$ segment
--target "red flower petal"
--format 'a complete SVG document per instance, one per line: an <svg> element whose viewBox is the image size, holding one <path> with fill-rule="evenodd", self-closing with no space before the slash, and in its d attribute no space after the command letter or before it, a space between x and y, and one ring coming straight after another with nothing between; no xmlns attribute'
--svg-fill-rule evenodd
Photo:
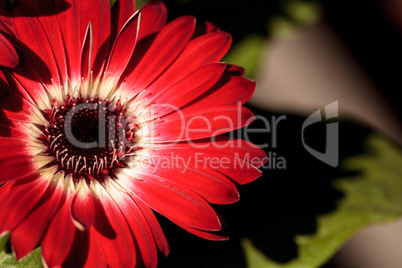
<svg viewBox="0 0 402 268"><path fill-rule="evenodd" d="M134 68L132 72L125 79L128 88L139 89L141 90L151 83L154 79L160 75L182 51L189 40L194 30L195 24L195 18L188 16L186 17L181 17L171 22L162 29L142 58ZM136 45L140 46L141 42ZM144 12L141 13L145 17Z"/></svg>
<svg viewBox="0 0 402 268"><path fill-rule="evenodd" d="M158 143L163 142L176 142L186 140L194 140L219 135L248 125L254 120L254 116L247 108L239 106L218 106L198 108L197 105L192 105L183 109L160 118L163 120L156 121L153 127L154 135L153 140L148 142Z"/></svg>
<svg viewBox="0 0 402 268"><path fill-rule="evenodd" d="M198 105L208 107L216 105L235 105L240 103L242 105L246 103L251 97L255 91L256 83L248 79L241 76L233 75L233 73L226 70L223 74L219 82L209 91L205 95L200 98L196 100Z"/></svg>
<svg viewBox="0 0 402 268"><path fill-rule="evenodd" d="M228 67L227 71L231 73L236 76L244 76L245 72L245 69L243 67L235 65L228 65Z"/></svg>
<svg viewBox="0 0 402 268"><path fill-rule="evenodd" d="M219 32L220 30L221 29L214 24L215 23L209 22L208 21L202 24L197 24L197 26L194 33L193 38L192 36L193 39L198 37L202 35L209 34L207 33Z"/></svg>
<svg viewBox="0 0 402 268"><path fill-rule="evenodd" d="M47 84L50 84L52 79L57 83L61 82L59 75L59 69L57 64L56 57L60 62L60 66L64 67L64 53L63 44L60 36L57 31L52 31L54 34L49 38L47 35L46 28L43 27L37 17L40 8L38 6L39 2L33 1L26 1L22 2L15 2L13 12L14 17L13 22L17 37L21 42L21 48L26 56L31 60L29 62L41 81ZM43 18L44 26L57 25L57 21L54 17L49 21L50 16L47 16L47 18ZM49 2L46 6L49 10L53 7ZM55 47L53 49L49 42L50 39Z"/></svg>
<svg viewBox="0 0 402 268"><path fill-rule="evenodd" d="M223 230L214 232L209 232L200 230L183 225L182 225L175 223L177 225L182 228L188 232L193 234L197 236L208 240L215 241L225 241L229 239L229 237L226 231L227 230Z"/></svg>
<svg viewBox="0 0 402 268"><path fill-rule="evenodd" d="M165 5L161 1L155 0L157 1L152 0L147 2L141 10L141 16L139 33L138 35L136 48L130 61L129 65L124 74L121 78L124 78L131 73L133 69L137 66L139 62L144 56L147 51L154 40L157 33L161 31L165 24L167 19L167 10Z"/></svg>
<svg viewBox="0 0 402 268"><path fill-rule="evenodd" d="M93 30L93 38L92 61L91 66L95 76L98 74L103 65L102 63L105 58L108 47L108 38L110 34L110 26L111 15L109 0L88 1L72 0L65 0L63 1L53 1L57 13L58 21L63 38L66 51L67 62L69 67L69 75L72 82L76 82L80 81L80 49L83 43L88 24L91 22Z"/></svg>
<svg viewBox="0 0 402 268"><path fill-rule="evenodd" d="M89 258L88 254L90 245L96 249L98 248L98 241L90 239L90 231L94 231L92 227L91 230L86 230L88 231L82 232L76 229L74 240L71 248L75 250L71 250L69 255L61 267L106 267L106 263L103 256L99 250L92 250L92 252L96 253L98 262L93 262L93 258ZM97 266L93 264L102 264ZM100 262L103 260L105 262ZM84 264L87 262L89 264Z"/></svg>
<svg viewBox="0 0 402 268"><path fill-rule="evenodd" d="M41 35L40 38L46 38L49 45L52 51L51 55L47 55L38 54L39 57L47 60L47 56L53 56L55 60L57 67L56 69L50 69L54 82L59 83L57 82L65 83L67 80L67 76L66 57L65 53L64 44L61 33L57 29L55 32L55 27L58 27L58 22L55 16L56 12L53 7L52 0L44 0L42 1L25 1L21 5L24 7L16 7L21 10L14 11L16 12L27 14L27 12L36 17L29 18L33 21L29 22L27 17L27 22L32 24L33 27L38 27L43 28L44 35ZM46 7L46 11L49 15L44 17L44 6ZM38 50L35 46L34 52L36 51L40 53L45 51ZM31 44L29 43L25 43L30 47L26 49L32 49ZM46 40L42 40L42 43L46 43ZM47 67L51 67L52 65L47 65ZM39 28L35 30L41 31ZM60 79L57 78L60 74ZM43 62L47 64L47 61Z"/></svg>
<svg viewBox="0 0 402 268"><path fill-rule="evenodd" d="M0 217L3 219L0 223L0 234L4 232L8 231L13 228L21 222L32 210L36 205L45 192L49 184L49 180L44 180L40 178L39 174L32 174L24 178L15 182L10 193L3 200L0 204Z"/></svg>
<svg viewBox="0 0 402 268"><path fill-rule="evenodd" d="M0 99L7 96L9 91L9 85L7 80L5 76L4 75L3 71L0 70Z"/></svg>
<svg viewBox="0 0 402 268"><path fill-rule="evenodd" d="M102 246L102 251L110 268L117 267L135 267L136 260L135 247L131 232L123 215L109 194L99 183L95 182L96 186L91 188L93 191L97 218L94 226L96 231L101 235L97 236L98 242Z"/></svg>
<svg viewBox="0 0 402 268"><path fill-rule="evenodd" d="M137 175L137 178L131 180L132 185L128 185L132 190L136 196L149 206L159 213L174 221L197 229L209 231L216 231L221 229L220 221L214 211L207 202L195 193L188 190L179 185L170 182L154 174L141 173Z"/></svg>
<svg viewBox="0 0 402 268"><path fill-rule="evenodd" d="M156 267L157 263L157 251L152 232L151 231L146 220L139 209L135 202L127 195L123 193L119 192L114 188L111 187L109 191L126 220L132 232L135 241L138 246L142 256L137 256L137 262L142 259L142 261L145 267Z"/></svg>
<svg viewBox="0 0 402 268"><path fill-rule="evenodd" d="M39 243L45 233L57 210L62 199L62 186L60 181L57 185L51 185L44 194L43 196L36 205L35 209L16 227L11 232L10 239L13 250L18 260L30 253Z"/></svg>
<svg viewBox="0 0 402 268"><path fill-rule="evenodd" d="M167 17L167 9L163 2L158 0L151 0L144 5L141 9L142 16L141 19L141 25L138 40L141 40L146 37L152 34L159 32L163 27L166 23Z"/></svg>
<svg viewBox="0 0 402 268"><path fill-rule="evenodd" d="M265 151L253 144L244 140L223 136L213 137L213 138L174 144L162 144L156 147L158 150L153 151L153 154L162 155L169 153L175 153L191 158L193 158L196 153L201 153L207 157L211 157L215 156L219 158L225 156L238 156L242 159L249 160L256 160L254 166L259 167L267 162Z"/></svg>
<svg viewBox="0 0 402 268"><path fill-rule="evenodd" d="M214 63L202 66L176 82L164 89L162 87L150 92L149 95L144 95L143 98L148 98L147 103L152 103L152 116L156 117L160 117L175 110L175 109L180 108L200 96L211 88L220 78L225 68L225 64L221 63ZM144 102L143 102L145 106L150 106Z"/></svg>
<svg viewBox="0 0 402 268"><path fill-rule="evenodd" d="M52 221L41 243L41 249L42 255L48 267L55 267L62 264L68 255L72 246L74 239L76 231L75 226L71 220L70 214L70 210L72 195L72 193L68 193L65 201L61 208L58 211Z"/></svg>
<svg viewBox="0 0 402 268"><path fill-rule="evenodd" d="M210 173L204 172L202 168L194 168L186 165L190 163L188 162L184 163L184 161L190 161L191 158L183 157L184 158L178 157L176 160L167 158L168 157L180 156L178 155L173 155L169 153L171 155L166 155L159 157L152 157L152 163L160 164L162 161L167 160L171 161L169 168L164 169L157 165L148 168L146 172L157 174L161 179L163 181L169 181L187 188L205 198L209 203L216 204L229 204L238 201L240 197L234 184L223 175L213 175Z"/></svg>
<svg viewBox="0 0 402 268"><path fill-rule="evenodd" d="M34 172L38 170L39 166L34 162L33 157L23 155L25 156L14 156L4 159L0 160L0 183L6 181L17 180Z"/></svg>
<svg viewBox="0 0 402 268"><path fill-rule="evenodd" d="M25 140L30 136L28 134L14 127L0 123L0 136L2 137L6 137L18 139L25 139Z"/></svg>
<svg viewBox="0 0 402 268"><path fill-rule="evenodd" d="M267 157L265 152L256 146L250 143L240 139L232 139L220 136L210 139L195 141L190 143L168 144L158 146L156 150L151 155L163 158L168 158L174 156L180 159L185 159L188 167L193 168L213 176L218 176L224 174L238 184L245 184L255 180L262 175L261 171L256 169L267 162ZM151 158L151 164L157 165L157 162Z"/></svg>
<svg viewBox="0 0 402 268"><path fill-rule="evenodd" d="M0 105L3 115L0 114L0 117L4 117L4 119L20 121L25 122L32 122L31 111L37 110L27 101L20 96L13 92L9 92L9 95L0 99ZM6 123L2 121L0 123Z"/></svg>
<svg viewBox="0 0 402 268"><path fill-rule="evenodd" d="M89 232L89 238L85 238L89 241L85 241L86 244L87 242L89 247L88 249L87 256L82 255L82 256L78 257L83 259L86 258L85 263L84 265L66 265L62 267L95 267L93 268L102 267L109 267L106 265L108 265L106 257L103 253L102 243L103 241L102 235L97 232L93 226L86 232ZM76 231L79 232L81 231Z"/></svg>
<svg viewBox="0 0 402 268"><path fill-rule="evenodd" d="M153 236L158 247L160 251L164 253L165 257L169 254L170 248L168 242L162 229L153 211L144 203L135 196L133 195L129 195L136 204L141 211L145 218L153 234Z"/></svg>
<svg viewBox="0 0 402 268"><path fill-rule="evenodd" d="M109 61L106 69L106 73L112 75L112 77L118 80L128 64L136 45L138 37L141 13L137 12L138 13L133 14L122 28L117 37L113 45L110 55Z"/></svg>
<svg viewBox="0 0 402 268"><path fill-rule="evenodd" d="M114 40L114 38L121 30L126 23L129 18L135 13L135 0L117 0L114 4L112 8L112 15L111 13L112 19L112 40Z"/></svg>
<svg viewBox="0 0 402 268"><path fill-rule="evenodd" d="M1 185L0 186L0 205L2 201L6 196L7 196L10 190L13 185L14 182L12 180L11 182L7 182ZM1 230L0 233L1 235Z"/></svg>
<svg viewBox="0 0 402 268"><path fill-rule="evenodd" d="M39 95L42 97L46 95L46 92L44 88L42 83L38 82L39 80L36 73L34 72L29 64L24 64L21 69L14 70L12 74L5 72L5 74L8 78L9 86L9 93L14 92L23 98L31 103L35 103L34 99L37 99Z"/></svg>
<svg viewBox="0 0 402 268"><path fill-rule="evenodd" d="M77 227L82 231L88 228L94 224L96 215L95 212L95 206L93 198L85 181L80 181L77 187L77 192L73 199L71 203L71 215L74 220Z"/></svg>
<svg viewBox="0 0 402 268"><path fill-rule="evenodd" d="M1 34L0 35L0 64L5 67L12 68L16 67L18 64L19 58L17 53L14 47L8 39L6 38Z"/></svg>
<svg viewBox="0 0 402 268"><path fill-rule="evenodd" d="M199 66L219 61L226 53L230 46L231 42L231 36L223 32L218 33L213 33L206 35L200 37L190 41L186 47L180 55L164 73L154 82L147 88L150 90L157 90L171 84L195 69Z"/></svg>
<svg viewBox="0 0 402 268"><path fill-rule="evenodd" d="M6 138L0 137L0 151L2 152L0 155L0 161L7 158L20 155L21 156L25 156L30 154L28 145L26 141L25 140L10 138Z"/></svg>
<svg viewBox="0 0 402 268"><path fill-rule="evenodd" d="M93 24L89 23L86 30L82 46L80 58L80 62L81 78L85 81L86 81L91 78L90 77L90 72L92 71L91 64L92 66L93 48L93 30L92 25Z"/></svg>
<svg viewBox="0 0 402 268"><path fill-rule="evenodd" d="M255 165L253 166L260 167L268 161L266 153L259 147L247 141L240 139L231 139L230 137L220 136L213 139L213 145L208 148L208 152L211 154L215 154L219 155L222 153L233 156L238 156L242 159L247 160L256 160L254 161L247 161ZM203 142L199 142L201 143L197 145L199 145Z"/></svg>

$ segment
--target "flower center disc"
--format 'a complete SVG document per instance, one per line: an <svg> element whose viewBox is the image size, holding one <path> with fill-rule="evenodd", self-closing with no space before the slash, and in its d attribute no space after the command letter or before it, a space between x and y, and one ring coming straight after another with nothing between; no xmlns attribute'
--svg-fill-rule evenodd
<svg viewBox="0 0 402 268"><path fill-rule="evenodd" d="M125 167L124 156L133 155L135 149L133 141L135 137L135 131L139 128L132 118L126 118L124 115L126 111L120 104L120 101L115 103L107 100L99 100L99 98L84 99L83 97L73 98L67 95L65 103L61 105L55 100L52 103L52 110L45 110L45 116L49 123L48 127L44 128L40 138L45 146L47 146L47 154L54 156L55 160L53 164L58 166L59 171L64 171L65 174L71 174L75 180L83 178L100 180L108 176L113 178L115 169Z"/></svg>

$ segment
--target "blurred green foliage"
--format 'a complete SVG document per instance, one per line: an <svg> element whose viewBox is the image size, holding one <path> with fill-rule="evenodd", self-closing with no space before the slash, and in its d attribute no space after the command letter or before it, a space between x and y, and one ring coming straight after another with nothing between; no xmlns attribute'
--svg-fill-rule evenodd
<svg viewBox="0 0 402 268"><path fill-rule="evenodd" d="M137 9L141 8L146 2L149 2L146 0L135 0L136 8ZM110 2L111 7L113 6L116 1L117 0L109 0Z"/></svg>
<svg viewBox="0 0 402 268"><path fill-rule="evenodd" d="M41 260L40 248L38 248L31 252L30 254L19 261L16 261L16 260L11 252L8 241L9 241L9 235L4 235L0 240L0 267L15 268L36 268L43 267Z"/></svg>

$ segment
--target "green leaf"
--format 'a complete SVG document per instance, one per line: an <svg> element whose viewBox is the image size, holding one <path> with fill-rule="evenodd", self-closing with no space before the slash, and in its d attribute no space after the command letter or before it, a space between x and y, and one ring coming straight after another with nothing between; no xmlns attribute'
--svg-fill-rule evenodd
<svg viewBox="0 0 402 268"><path fill-rule="evenodd" d="M136 9L139 9L143 7L148 1L149 0L137 0L135 1L136 3Z"/></svg>
<svg viewBox="0 0 402 268"><path fill-rule="evenodd" d="M15 259L13 254L11 253L6 252L7 244L9 240L9 234L0 238L0 267L9 268L39 268L43 267L41 260L41 257L40 248L38 248L31 252L30 254L19 261Z"/></svg>
<svg viewBox="0 0 402 268"><path fill-rule="evenodd" d="M136 8L137 9L139 9L143 7L143 5L145 5L148 0L135 0ZM113 6L117 0L109 0L110 2L110 6L113 7Z"/></svg>
<svg viewBox="0 0 402 268"><path fill-rule="evenodd" d="M356 232L369 225L393 221L402 215L402 196L401 192L402 186L402 153L400 148L380 136L372 136L367 141L368 153L346 160L343 164L343 168L349 171L358 171L359 175L340 179L335 182L335 187L343 191L344 197L339 201L337 210L318 217L318 230L314 235L306 236L297 236L295 240L298 246L298 258L285 264L279 264L269 259L256 249L249 240L243 240L242 244L248 263L248 268L272 267L305 268L318 267L323 264Z"/></svg>
<svg viewBox="0 0 402 268"><path fill-rule="evenodd" d="M250 77L254 76L257 70L265 42L265 40L263 37L256 35L251 35L246 38L240 42L234 47L228 53L223 60L229 64L233 64L241 66L246 69L246 76Z"/></svg>
<svg viewBox="0 0 402 268"><path fill-rule="evenodd" d="M296 0L288 3L285 8L286 13L293 19L298 23L302 25L308 25L313 23L317 21L320 17L322 13L321 6L316 3L302 1L298 0Z"/></svg>
<svg viewBox="0 0 402 268"><path fill-rule="evenodd" d="M254 246L250 240L246 238L244 238L241 243L247 258L247 267L252 268L264 268L269 267L269 265L273 263L262 253L255 247Z"/></svg>
<svg viewBox="0 0 402 268"><path fill-rule="evenodd" d="M294 36L295 30L298 29L298 25L297 25L292 21L290 19L283 16L274 16L269 20L268 27L269 32L274 36L279 37L283 37L285 38Z"/></svg>
<svg viewBox="0 0 402 268"><path fill-rule="evenodd" d="M291 0L283 4L284 6L283 10L284 14L277 14L271 17L268 22L268 30L273 36L284 37L291 37L302 27L310 25L318 21L321 16L323 12L321 6L317 3L309 2L298 0Z"/></svg>

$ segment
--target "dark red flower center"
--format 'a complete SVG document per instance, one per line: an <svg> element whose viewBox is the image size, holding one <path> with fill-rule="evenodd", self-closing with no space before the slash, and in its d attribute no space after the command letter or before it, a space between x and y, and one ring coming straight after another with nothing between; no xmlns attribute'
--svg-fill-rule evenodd
<svg viewBox="0 0 402 268"><path fill-rule="evenodd" d="M52 109L43 111L49 123L48 127L44 127L43 132L40 138L42 142L47 148L46 154L54 156L55 160L53 164L58 166L59 171L64 171L65 174L71 174L75 180L82 178L89 179L96 179L101 180L107 176L114 177L115 169L126 166L124 159L127 155L132 155L136 149L134 144L135 132L138 128L134 117L125 117L126 110L121 106L120 101L114 102L97 98L85 99L81 97L75 98L67 96L66 101L61 106L55 99L52 103Z"/></svg>

